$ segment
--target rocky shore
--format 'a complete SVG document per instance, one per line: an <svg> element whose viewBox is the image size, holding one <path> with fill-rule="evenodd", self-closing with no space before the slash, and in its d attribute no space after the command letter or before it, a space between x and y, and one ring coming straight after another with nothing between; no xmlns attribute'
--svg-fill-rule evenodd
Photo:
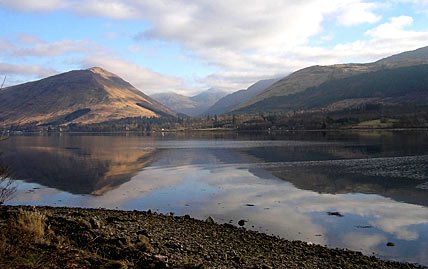
<svg viewBox="0 0 428 269"><path fill-rule="evenodd" d="M151 212L131 211L133 212L96 209L0 206L0 268L425 268L421 266L382 260L353 251L334 249L298 241L293 242L226 224L218 225L212 220L202 221L193 219L189 216L163 215Z"/></svg>

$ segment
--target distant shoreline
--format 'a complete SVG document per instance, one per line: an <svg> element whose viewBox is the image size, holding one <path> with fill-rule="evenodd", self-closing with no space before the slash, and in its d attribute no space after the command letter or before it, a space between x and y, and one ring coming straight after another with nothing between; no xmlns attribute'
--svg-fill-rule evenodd
<svg viewBox="0 0 428 269"><path fill-rule="evenodd" d="M257 134L264 133L276 134L287 133L320 132L359 132L382 131L428 131L428 127L412 127L410 128L350 128L328 129L285 129L263 130L240 130L224 128L214 128L192 129L172 129L160 131L145 132L133 131L61 131L24 131L0 132L0 140L10 135L33 134L126 134L149 135L154 135L170 133L190 133L194 132L199 133L223 133L253 133Z"/></svg>

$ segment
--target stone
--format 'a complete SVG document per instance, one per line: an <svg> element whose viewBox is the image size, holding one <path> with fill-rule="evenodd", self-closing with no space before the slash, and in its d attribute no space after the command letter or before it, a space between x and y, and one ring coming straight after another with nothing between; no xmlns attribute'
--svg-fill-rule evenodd
<svg viewBox="0 0 428 269"><path fill-rule="evenodd" d="M89 219L89 223L91 224L92 229L100 229L102 226L100 220L96 219L98 218L93 217Z"/></svg>
<svg viewBox="0 0 428 269"><path fill-rule="evenodd" d="M238 221L238 225L243 226L246 224L244 223L248 221L242 219Z"/></svg>
<svg viewBox="0 0 428 269"><path fill-rule="evenodd" d="M211 224L214 224L215 222L213 218L213 217L210 216L204 221Z"/></svg>
<svg viewBox="0 0 428 269"><path fill-rule="evenodd" d="M335 211L333 212L327 212L328 215L331 216L343 217L344 215L339 212Z"/></svg>

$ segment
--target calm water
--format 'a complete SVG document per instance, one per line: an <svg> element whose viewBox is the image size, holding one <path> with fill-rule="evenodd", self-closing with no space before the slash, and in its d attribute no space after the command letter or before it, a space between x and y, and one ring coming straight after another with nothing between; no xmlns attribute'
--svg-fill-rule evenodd
<svg viewBox="0 0 428 269"><path fill-rule="evenodd" d="M151 209L161 212L173 212L178 215L188 214L201 220L211 215L219 223L229 222L235 224L241 219L247 220L245 227L292 240L301 240L334 247L347 248L389 259L428 264L428 132L415 132L308 133L298 133L273 136L260 134L256 135L235 134L138 136L66 135L38 136L16 136L0 143L2 158L12 169L18 179L18 193L8 204L43 205L147 210ZM387 242L393 242L395 247L386 247ZM338 217L327 212L340 212Z"/></svg>

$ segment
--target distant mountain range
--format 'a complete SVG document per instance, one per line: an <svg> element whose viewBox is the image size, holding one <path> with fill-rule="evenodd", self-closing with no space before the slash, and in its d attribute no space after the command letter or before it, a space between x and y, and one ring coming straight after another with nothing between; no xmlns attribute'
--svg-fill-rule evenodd
<svg viewBox="0 0 428 269"><path fill-rule="evenodd" d="M213 89L209 89L191 97L171 92L159 93L151 95L151 97L167 107L168 107L177 112L185 114L189 116L199 116L205 114L205 111L217 102L221 98L225 96L227 92L221 90Z"/></svg>
<svg viewBox="0 0 428 269"><path fill-rule="evenodd" d="M237 108L242 104L263 91L274 83L280 79L276 79L268 79L259 81L244 90L240 90L229 94L223 91L212 89L207 90L197 95L190 97L171 92L165 93L159 93L151 95L151 97L166 106L177 112L192 116L221 115L229 112Z"/></svg>
<svg viewBox="0 0 428 269"><path fill-rule="evenodd" d="M224 114L229 112L235 109L253 97L265 90L280 79L268 79L262 80L257 82L249 87L245 90L240 90L227 95L220 99L207 110L203 114L209 115Z"/></svg>
<svg viewBox="0 0 428 269"><path fill-rule="evenodd" d="M417 50L401 53L369 64L342 64L327 66L313 66L299 70L273 84L264 91L239 106L233 112L242 113L250 113L272 111L287 112L285 111L312 109L327 109L331 110L340 109L368 103L380 103L395 104L405 102L415 102L422 103L427 101L427 85L428 70L426 64L428 64L428 46Z"/></svg>
<svg viewBox="0 0 428 269"><path fill-rule="evenodd" d="M16 125L22 126L27 125L41 126L46 125L57 125L74 123L79 124L89 124L131 117L149 117L176 116L174 112L146 95L119 77L99 67L95 67L85 70L77 70L64 73L36 81L5 88L0 91L0 127Z"/></svg>
<svg viewBox="0 0 428 269"><path fill-rule="evenodd" d="M327 113L338 112L339 119L345 110L348 118L352 117L353 109L364 111L366 119L383 117L367 117L367 107L377 107L376 113L382 114L383 108L388 108L390 118L404 112L406 117L412 117L413 113L424 116L428 107L428 47L398 54L368 64L341 64L326 66L312 66L297 71L283 78L262 80L252 85L247 89L228 94L222 90L210 89L194 96L189 97L173 93L159 93L149 97L119 77L97 66L86 70L75 70L32 82L25 83L0 90L0 128L10 128L16 126L42 127L47 126L81 126L90 125L94 126L120 123L122 130L135 119L140 119L139 129L150 130L150 122L146 118L170 119L172 124L181 124L176 121L177 112L193 116L232 114L242 114L261 115L266 112L278 112L284 115L309 112L320 113L321 117L326 117Z"/></svg>

